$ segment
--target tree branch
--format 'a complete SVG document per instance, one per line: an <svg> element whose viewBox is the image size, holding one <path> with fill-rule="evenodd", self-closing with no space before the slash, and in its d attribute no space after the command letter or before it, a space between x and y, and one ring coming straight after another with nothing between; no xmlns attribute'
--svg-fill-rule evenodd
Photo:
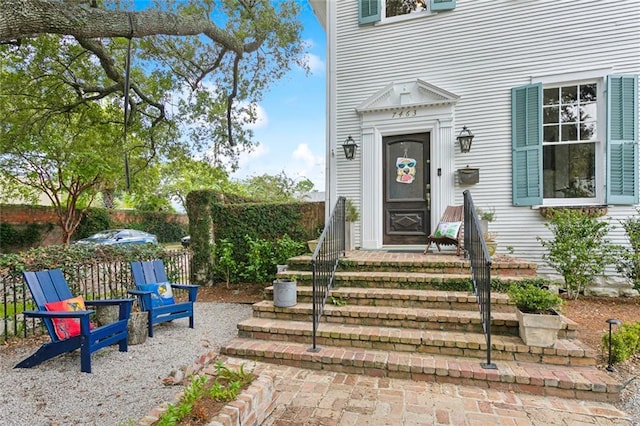
<svg viewBox="0 0 640 426"><path fill-rule="evenodd" d="M183 16L174 13L151 10L133 12L114 10L106 10L55 0L0 0L0 43L13 42L18 39L46 33L65 35L71 35L77 38L120 37L129 37L138 38L154 35L169 35L173 36L204 35L227 49L240 53L254 51L264 40L253 40L245 44L223 29L219 28L204 15ZM133 23L133 30L128 19L130 15Z"/></svg>

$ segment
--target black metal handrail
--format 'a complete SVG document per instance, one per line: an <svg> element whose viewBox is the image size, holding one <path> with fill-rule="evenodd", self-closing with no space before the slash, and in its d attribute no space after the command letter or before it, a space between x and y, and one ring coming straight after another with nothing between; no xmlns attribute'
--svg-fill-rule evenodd
<svg viewBox="0 0 640 426"><path fill-rule="evenodd" d="M312 320L313 324L312 337L312 346L308 351L315 352L319 351L316 340L318 327L330 290L334 284L335 275L341 255L345 255L345 211L346 201L345 197L339 197L320 237L316 248L311 258L313 287L312 294Z"/></svg>
<svg viewBox="0 0 640 426"><path fill-rule="evenodd" d="M486 363L481 363L483 368L494 369L498 367L491 362L491 279L490 273L492 264L485 241L481 226L475 209L470 191L466 190L463 192L464 198L464 244L465 254L470 260L472 281L479 308L487 346Z"/></svg>
<svg viewBox="0 0 640 426"><path fill-rule="evenodd" d="M69 267L65 272L65 276L73 295L82 295L86 300L99 299L110 299L122 297L128 297L127 290L134 287L129 262L120 260L107 262L89 259ZM22 312L29 309L35 309L31 295L27 288L21 273L4 270L0 272L0 302L2 306L4 315L0 318L0 341L4 341L11 337L24 338L42 333L44 329L38 326L41 320L25 318ZM192 250L165 250L161 257L164 261L168 278L175 283L189 283L190 269Z"/></svg>

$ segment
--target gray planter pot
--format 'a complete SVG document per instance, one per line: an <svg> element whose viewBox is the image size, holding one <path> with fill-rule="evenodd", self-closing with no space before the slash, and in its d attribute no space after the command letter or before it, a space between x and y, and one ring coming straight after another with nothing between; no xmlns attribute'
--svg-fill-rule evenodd
<svg viewBox="0 0 640 426"><path fill-rule="evenodd" d="M516 308L516 313L519 323L519 330L520 336L527 345L539 347L553 347L557 340L559 331L563 324L563 317L558 314L553 315L545 314L536 314L524 313Z"/></svg>
<svg viewBox="0 0 640 426"><path fill-rule="evenodd" d="M281 281L277 280L273 282L273 302L275 307L291 307L297 304L297 281Z"/></svg>

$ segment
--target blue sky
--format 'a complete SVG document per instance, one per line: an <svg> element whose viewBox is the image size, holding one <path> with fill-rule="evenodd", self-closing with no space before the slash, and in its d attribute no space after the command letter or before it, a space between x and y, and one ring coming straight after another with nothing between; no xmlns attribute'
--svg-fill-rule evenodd
<svg viewBox="0 0 640 426"><path fill-rule="evenodd" d="M314 190L325 191L325 132L326 110L325 77L326 39L324 30L316 18L307 0L296 0L300 4L302 12L300 18L304 28L302 38L307 45L308 63L311 71L307 73L295 65L285 77L269 87L258 106L258 121L252 127L254 131L254 141L258 143L252 152L240 154L238 170L230 176L233 180L266 174L275 175L284 171L288 177L295 179L309 178L314 184ZM134 0L134 7L138 9L150 6L150 0Z"/></svg>
<svg viewBox="0 0 640 426"><path fill-rule="evenodd" d="M326 103L325 88L325 33L306 0L299 0L303 11L301 17L304 28L302 37L308 44L309 63L311 71L308 75L302 70L296 67L264 94L263 101L259 104L260 116L259 122L254 126L254 140L259 143L252 153L241 154L238 170L231 177L236 179L265 174L274 175L284 171L289 178L308 178L313 182L316 190L325 191L325 107Z"/></svg>

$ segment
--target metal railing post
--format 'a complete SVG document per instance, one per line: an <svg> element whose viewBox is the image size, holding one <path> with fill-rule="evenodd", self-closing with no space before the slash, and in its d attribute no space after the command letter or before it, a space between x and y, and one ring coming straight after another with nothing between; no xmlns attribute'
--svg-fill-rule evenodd
<svg viewBox="0 0 640 426"><path fill-rule="evenodd" d="M481 363L481 366L486 369L497 369L497 367L491 360L491 352L492 348L491 337L491 279L490 275L491 267L491 261L481 229L478 217L473 202L470 191L466 189L463 193L464 197L464 233L465 255L470 259L471 272L474 294L476 295L487 347L486 354L486 363Z"/></svg>

